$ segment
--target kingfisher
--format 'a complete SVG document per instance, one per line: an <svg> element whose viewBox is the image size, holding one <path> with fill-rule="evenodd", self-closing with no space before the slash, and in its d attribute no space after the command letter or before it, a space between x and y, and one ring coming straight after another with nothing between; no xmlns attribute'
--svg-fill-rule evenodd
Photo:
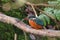
<svg viewBox="0 0 60 40"><path fill-rule="evenodd" d="M28 20L29 24L31 27L31 28L38 29L43 29L43 25L44 25L43 21L37 18L33 15L32 14L28 14L28 17L25 18L25 20Z"/></svg>

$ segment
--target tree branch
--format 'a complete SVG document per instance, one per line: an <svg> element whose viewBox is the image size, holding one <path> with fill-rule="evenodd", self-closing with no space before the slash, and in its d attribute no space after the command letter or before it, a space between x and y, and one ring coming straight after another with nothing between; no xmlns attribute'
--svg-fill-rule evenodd
<svg viewBox="0 0 60 40"><path fill-rule="evenodd" d="M6 15L2 13L0 13L0 21L5 23L9 23L12 24L22 30L28 33L32 33L32 34L44 36L55 37L60 37L60 31L54 30L48 30L46 29L47 30L44 29L40 30L32 29L33 28L29 29L31 28L27 28L31 26L25 24L24 22L20 21L16 18L11 17Z"/></svg>
<svg viewBox="0 0 60 40"><path fill-rule="evenodd" d="M32 8L36 17L37 17L37 13L33 5L31 5Z"/></svg>
<svg viewBox="0 0 60 40"><path fill-rule="evenodd" d="M14 36L14 40L17 40L17 33L15 33Z"/></svg>
<svg viewBox="0 0 60 40"><path fill-rule="evenodd" d="M41 3L39 4L35 4L28 2L27 2L24 4L31 5L32 4L34 6L41 6L50 7L54 7L54 5L45 4Z"/></svg>

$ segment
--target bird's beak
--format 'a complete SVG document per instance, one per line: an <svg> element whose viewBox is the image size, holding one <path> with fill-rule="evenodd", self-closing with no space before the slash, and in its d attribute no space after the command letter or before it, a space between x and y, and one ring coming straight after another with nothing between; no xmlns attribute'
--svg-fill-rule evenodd
<svg viewBox="0 0 60 40"><path fill-rule="evenodd" d="M26 18L24 18L20 21L28 20L27 16Z"/></svg>
<svg viewBox="0 0 60 40"><path fill-rule="evenodd" d="M25 18L24 19L24 20L28 20L28 17L27 17Z"/></svg>

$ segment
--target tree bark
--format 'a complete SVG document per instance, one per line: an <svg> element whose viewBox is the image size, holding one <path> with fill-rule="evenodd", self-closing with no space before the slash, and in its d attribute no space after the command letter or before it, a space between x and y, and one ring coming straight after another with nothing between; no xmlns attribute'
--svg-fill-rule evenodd
<svg viewBox="0 0 60 40"><path fill-rule="evenodd" d="M55 30L50 30L44 29L40 30L32 29L33 28L29 29L31 28L27 28L31 26L27 25L23 22L16 18L11 17L6 15L2 13L0 13L0 21L6 23L10 24L8 23L12 24L22 30L28 33L34 34L37 35L43 36L56 37L60 37L60 31L58 30L59 31Z"/></svg>

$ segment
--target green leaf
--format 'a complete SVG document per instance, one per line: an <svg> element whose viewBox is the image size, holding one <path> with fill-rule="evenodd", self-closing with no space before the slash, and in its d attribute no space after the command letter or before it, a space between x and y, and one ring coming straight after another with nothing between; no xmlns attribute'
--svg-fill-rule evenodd
<svg viewBox="0 0 60 40"><path fill-rule="evenodd" d="M48 4L54 6L51 8L60 9L60 0L55 0L57 1L48 1Z"/></svg>
<svg viewBox="0 0 60 40"><path fill-rule="evenodd" d="M54 10L54 14L55 14L58 21L60 21L60 10Z"/></svg>
<svg viewBox="0 0 60 40"><path fill-rule="evenodd" d="M56 1L48 1L48 4L52 5L56 5L60 2Z"/></svg>
<svg viewBox="0 0 60 40"><path fill-rule="evenodd" d="M54 10L54 8L47 7L43 9L45 10L43 11L50 12L53 10Z"/></svg>
<svg viewBox="0 0 60 40"><path fill-rule="evenodd" d="M54 11L54 8L47 7L49 8L45 8L44 11L45 11L47 15L48 12L48 15L54 19L56 19L55 15L54 15L53 11L54 13L53 9Z"/></svg>
<svg viewBox="0 0 60 40"><path fill-rule="evenodd" d="M50 18L47 16L43 14L45 19L46 19L48 25L49 23L50 25Z"/></svg>

